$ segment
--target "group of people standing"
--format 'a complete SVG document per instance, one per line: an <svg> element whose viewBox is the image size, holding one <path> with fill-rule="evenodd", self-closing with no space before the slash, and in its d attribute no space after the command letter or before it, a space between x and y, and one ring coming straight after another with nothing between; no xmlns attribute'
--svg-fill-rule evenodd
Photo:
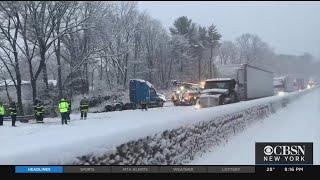
<svg viewBox="0 0 320 180"><path fill-rule="evenodd" d="M61 119L62 125L67 124L69 120L70 122L71 105L71 101L66 100L66 98L62 98L59 103L59 111L61 115ZM34 115L37 123L43 123L43 122L45 111L43 103L39 100L37 99L35 100L34 111ZM81 119L86 119L88 110L89 108L89 104L88 100L85 96L80 102ZM11 102L9 107L9 111L12 121L12 126L14 127L17 125L15 125L17 114L17 107L15 102ZM2 102L0 102L0 126L4 125L3 124L3 119L6 114L6 112L4 106Z"/></svg>
<svg viewBox="0 0 320 180"><path fill-rule="evenodd" d="M68 101L64 98L63 97L60 101L59 106L59 110L61 115L61 119L62 125L67 124L68 124L68 119L70 122L71 105L71 101ZM86 97L84 97L80 102L81 120L82 120L84 116L84 119L86 119L88 110L89 108L89 103Z"/></svg>
<svg viewBox="0 0 320 180"><path fill-rule="evenodd" d="M10 115L12 120L12 126L14 127L17 125L15 125L17 113L17 108L15 102L11 102L9 108ZM0 126L4 125L3 124L3 119L6 113L5 110L4 106L2 102L0 102Z"/></svg>

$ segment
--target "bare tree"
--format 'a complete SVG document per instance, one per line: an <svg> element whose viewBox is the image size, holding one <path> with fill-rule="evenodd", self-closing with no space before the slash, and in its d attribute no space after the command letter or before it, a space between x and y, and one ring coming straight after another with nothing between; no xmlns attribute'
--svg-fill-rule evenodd
<svg viewBox="0 0 320 180"><path fill-rule="evenodd" d="M20 18L18 12L19 6L12 2L0 2L1 21L2 23L0 24L1 36L2 41L0 43L0 47L3 55L0 56L0 58L10 76L11 79L16 89L17 98L18 104L19 114L24 114L21 93L21 76L19 63L18 46L18 34L20 23Z"/></svg>
<svg viewBox="0 0 320 180"><path fill-rule="evenodd" d="M102 9L104 9L104 3L86 2L82 2L68 9L69 13L63 18L63 22L66 26L66 33L61 39L61 52L62 52L61 56L65 63L69 65L69 72L65 76L62 86L72 90L67 93L72 95L73 87L77 84L82 84L75 91L81 91L82 94L88 93L89 89L89 67L88 65L92 59L92 56L100 52L104 47L101 48L97 46L101 44L97 41L99 41L99 37L95 36L96 32L97 26L100 22L100 18L104 18L103 14ZM76 24L76 25L69 24L71 23Z"/></svg>
<svg viewBox="0 0 320 180"><path fill-rule="evenodd" d="M236 64L240 63L239 51L238 50L234 43L230 41L223 41L219 49L219 54L220 64Z"/></svg>
<svg viewBox="0 0 320 180"><path fill-rule="evenodd" d="M236 39L236 43L239 48L240 52L240 63L253 63L259 59L257 59L258 55L258 49L261 47L263 42L261 40L257 35L253 35L248 33L242 35Z"/></svg>
<svg viewBox="0 0 320 180"><path fill-rule="evenodd" d="M52 24L56 24L56 27L55 27L52 35L54 39L56 39L53 44L54 46L54 50L57 62L58 80L58 98L61 99L63 95L62 78L62 73L61 68L62 70L61 57L61 40L65 34L61 34L61 32L65 32L67 33L66 29L70 27L67 26L69 25L68 22L63 22L63 17L68 16L74 16L75 8L78 8L78 4L77 2L74 2L70 3L65 3L63 8L58 9L58 14L62 15L60 17L62 18L58 18L52 19ZM72 33L73 32L68 31L68 33ZM65 23L63 28L63 23Z"/></svg>
<svg viewBox="0 0 320 180"><path fill-rule="evenodd" d="M45 87L47 93L48 89L48 82L46 62L46 54L56 40L62 36L66 34L69 29L75 26L78 26L78 24L69 24L69 28L65 28L63 31L59 31L59 34L56 34L53 38L53 34L57 27L57 26L61 27L60 24L61 20L65 13L68 6L70 2L55 2L41 1L39 2L29 1L26 5L30 17L29 18L30 27L29 32L32 37L36 38L37 42L37 46L39 50L40 58L39 66L35 72L34 79L36 80L41 72L43 73L43 79L46 89Z"/></svg>
<svg viewBox="0 0 320 180"><path fill-rule="evenodd" d="M2 81L1 85L5 84L4 85L4 89L5 87L6 95L9 103L11 100L11 98L8 90L8 86L7 79L8 79L7 75L7 71L4 65L5 64L0 63L0 78ZM2 102L2 99L1 100Z"/></svg>

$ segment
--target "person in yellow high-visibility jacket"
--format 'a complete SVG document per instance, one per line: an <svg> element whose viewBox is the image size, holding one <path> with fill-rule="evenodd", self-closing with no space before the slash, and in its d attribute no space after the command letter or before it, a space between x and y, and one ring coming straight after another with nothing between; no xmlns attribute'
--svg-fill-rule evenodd
<svg viewBox="0 0 320 180"><path fill-rule="evenodd" d="M59 106L59 110L61 114L62 125L65 124L67 124L67 120L68 112L69 105L65 98L62 98L60 101Z"/></svg>
<svg viewBox="0 0 320 180"><path fill-rule="evenodd" d="M3 124L3 118L5 114L5 109L2 102L0 102L0 126L4 125Z"/></svg>

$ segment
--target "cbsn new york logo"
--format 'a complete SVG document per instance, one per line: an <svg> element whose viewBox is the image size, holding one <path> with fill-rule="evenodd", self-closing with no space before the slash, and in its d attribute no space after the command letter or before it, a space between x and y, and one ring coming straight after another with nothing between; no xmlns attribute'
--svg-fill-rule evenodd
<svg viewBox="0 0 320 180"><path fill-rule="evenodd" d="M287 161L305 161L304 154L305 156L305 146L298 146L292 145L294 146L277 146L273 147L269 146L265 146L264 150L264 154L267 156L264 156L264 161L280 161L281 158L284 158L286 162Z"/></svg>
<svg viewBox="0 0 320 180"><path fill-rule="evenodd" d="M256 143L256 164L313 164L313 143Z"/></svg>

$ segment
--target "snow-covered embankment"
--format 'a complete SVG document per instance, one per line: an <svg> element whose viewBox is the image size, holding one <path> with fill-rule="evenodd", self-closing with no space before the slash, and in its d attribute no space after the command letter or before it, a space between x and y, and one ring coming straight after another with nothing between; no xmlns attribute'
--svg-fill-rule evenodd
<svg viewBox="0 0 320 180"><path fill-rule="evenodd" d="M197 115L193 114L194 121L190 121L181 125L177 124L160 133L144 137L137 140L133 140L122 144L111 150L103 154L90 154L79 157L72 163L77 164L133 164L137 165L142 164L184 164L190 162L195 155L203 153L209 148L219 144L230 136L242 131L253 122L262 120L294 100L316 89L317 88L286 94L283 96L278 96L270 97L244 102L199 110Z"/></svg>

